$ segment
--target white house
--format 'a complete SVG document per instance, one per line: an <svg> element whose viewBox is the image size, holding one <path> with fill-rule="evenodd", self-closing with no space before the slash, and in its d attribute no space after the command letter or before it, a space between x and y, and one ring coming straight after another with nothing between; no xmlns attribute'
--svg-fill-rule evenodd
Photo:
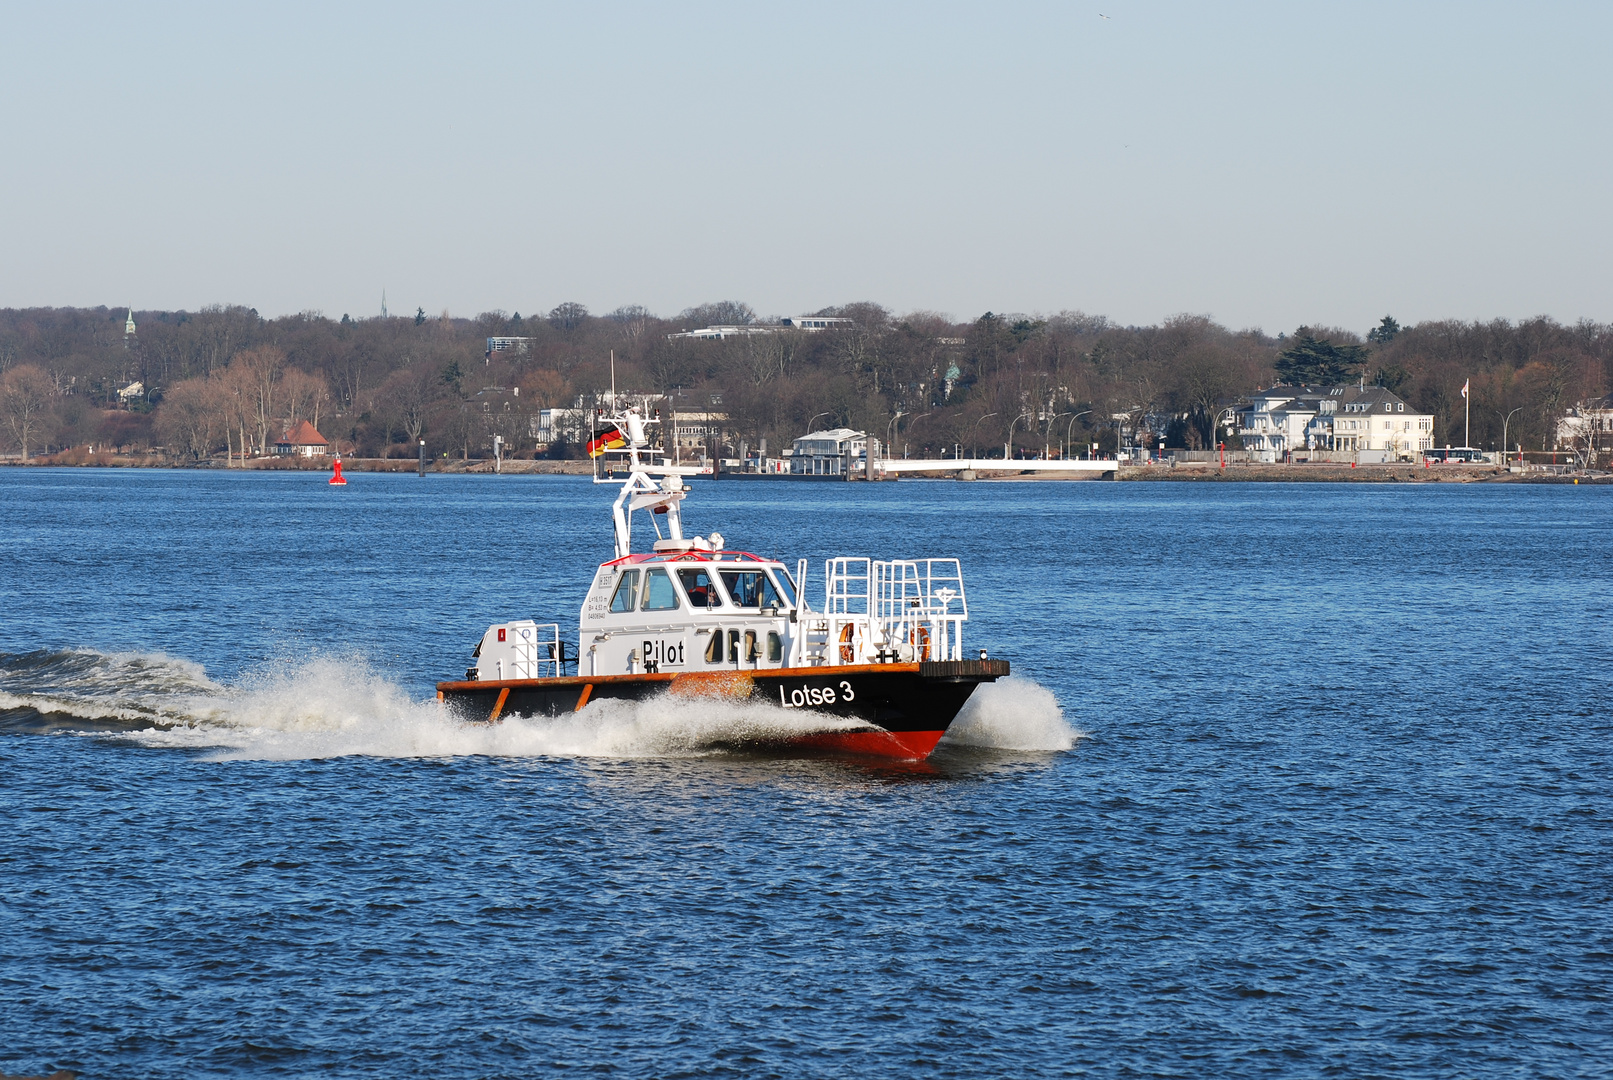
<svg viewBox="0 0 1613 1080"><path fill-rule="evenodd" d="M843 475L847 470L847 463L859 461L866 453L867 439L865 433L845 428L838 428L810 433L794 440L789 472L794 475Z"/></svg>
<svg viewBox="0 0 1613 1080"><path fill-rule="evenodd" d="M1559 448L1582 452L1593 462L1599 454L1613 449L1613 394L1603 398L1579 403L1558 420L1555 436L1555 445Z"/></svg>
<svg viewBox="0 0 1613 1080"><path fill-rule="evenodd" d="M280 456L290 455L307 457L324 456L329 453L329 443L307 420L302 420L288 431L274 444L273 453Z"/></svg>
<svg viewBox="0 0 1613 1080"><path fill-rule="evenodd" d="M1434 447L1433 415L1416 412L1395 394L1380 386L1355 385L1318 389L1281 385L1250 395L1224 414L1223 426L1235 426L1245 449L1277 457L1304 450L1367 452L1382 455L1389 460L1409 460Z"/></svg>
<svg viewBox="0 0 1613 1080"><path fill-rule="evenodd" d="M590 411L578 408L551 408L536 410L529 415L529 434L538 449L545 449L557 442L584 444L590 437Z"/></svg>

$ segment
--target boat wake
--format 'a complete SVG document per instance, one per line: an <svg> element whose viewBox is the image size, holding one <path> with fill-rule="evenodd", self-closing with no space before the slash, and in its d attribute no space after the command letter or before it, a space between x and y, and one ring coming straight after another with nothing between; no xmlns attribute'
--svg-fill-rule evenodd
<svg viewBox="0 0 1613 1080"><path fill-rule="evenodd" d="M300 760L357 755L388 757L446 757L468 755L524 757L651 758L703 756L780 743L801 735L863 728L861 722L763 703L664 696L641 702L600 700L578 713L547 719L510 718L497 725L466 723L446 714L435 700L419 701L357 659L328 657L270 665L228 686L210 680L200 665L161 654L72 651L0 655L0 732L111 735L140 746L198 751L213 759ZM942 745L1021 750L1068 750L1079 736L1064 719L1052 694L1027 678L1012 678L979 687Z"/></svg>

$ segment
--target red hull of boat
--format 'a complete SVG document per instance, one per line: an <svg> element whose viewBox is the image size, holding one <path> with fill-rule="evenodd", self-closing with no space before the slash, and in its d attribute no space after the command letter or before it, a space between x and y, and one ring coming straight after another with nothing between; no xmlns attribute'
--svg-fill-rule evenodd
<svg viewBox="0 0 1613 1080"><path fill-rule="evenodd" d="M944 732L940 731L908 731L898 732L875 730L867 731L818 733L792 740L790 744L834 753L908 761L923 761L931 754Z"/></svg>

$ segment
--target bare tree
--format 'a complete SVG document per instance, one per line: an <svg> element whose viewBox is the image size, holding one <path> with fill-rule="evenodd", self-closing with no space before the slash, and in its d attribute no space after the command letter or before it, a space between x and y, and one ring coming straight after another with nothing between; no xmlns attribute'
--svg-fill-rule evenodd
<svg viewBox="0 0 1613 1080"><path fill-rule="evenodd" d="M47 373L35 365L26 364L9 369L0 380L0 413L25 462L29 459L30 445L52 401L55 391L55 383Z"/></svg>
<svg viewBox="0 0 1613 1080"><path fill-rule="evenodd" d="M677 321L685 329L695 329L712 325L749 325L755 322L755 311L747 304L732 300L712 302L686 309L678 316Z"/></svg>
<svg viewBox="0 0 1613 1080"><path fill-rule="evenodd" d="M274 346L260 346L237 354L230 366L240 377L246 390L251 410L251 424L256 436L256 447L260 453L266 449L269 430L276 417L275 402L286 360L286 354Z"/></svg>
<svg viewBox="0 0 1613 1080"><path fill-rule="evenodd" d="M295 367L287 367L279 380L278 394L286 413L288 425L295 426L300 420L309 419L317 430L321 411L328 403L330 395L328 382L320 376L308 374Z"/></svg>
<svg viewBox="0 0 1613 1080"><path fill-rule="evenodd" d="M567 404L571 397L571 389L566 379L557 371L541 367L526 373L518 384L522 400L532 409L554 408Z"/></svg>
<svg viewBox="0 0 1613 1080"><path fill-rule="evenodd" d="M620 326L624 335L629 342L637 342L647 331L655 317L642 305L624 305L609 313L606 318Z"/></svg>
<svg viewBox="0 0 1613 1080"><path fill-rule="evenodd" d="M588 308L579 302L565 302L552 309L548 316L550 324L557 330L564 332L570 332L580 327L589 316Z"/></svg>
<svg viewBox="0 0 1613 1080"><path fill-rule="evenodd" d="M212 452L221 431L227 433L226 409L222 408L222 388L219 381L199 377L181 381L170 388L157 412L155 423L158 433L173 451L186 453L194 460L200 460Z"/></svg>
<svg viewBox="0 0 1613 1080"><path fill-rule="evenodd" d="M254 415L253 400L254 385L251 375L242 365L232 364L209 379L214 386L214 403L219 412L226 436L227 463L233 463L235 449L238 444L240 461L243 467L249 452L249 429Z"/></svg>
<svg viewBox="0 0 1613 1080"><path fill-rule="evenodd" d="M410 436L411 441L417 443L426 426L426 419L430 406L441 397L442 383L425 364L396 371L382 385L377 393L378 403L394 425Z"/></svg>

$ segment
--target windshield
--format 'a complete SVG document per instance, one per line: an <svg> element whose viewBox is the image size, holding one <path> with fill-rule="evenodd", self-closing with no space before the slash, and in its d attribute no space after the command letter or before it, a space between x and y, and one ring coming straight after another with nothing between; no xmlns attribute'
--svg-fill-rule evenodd
<svg viewBox="0 0 1613 1080"><path fill-rule="evenodd" d="M679 576L692 607L699 609L717 607L721 605L721 597L705 569L679 569Z"/></svg>
<svg viewBox="0 0 1613 1080"><path fill-rule="evenodd" d="M784 606L772 581L763 571L722 571L720 577L735 605L744 608L768 607L777 609Z"/></svg>
<svg viewBox="0 0 1613 1080"><path fill-rule="evenodd" d="M670 578L665 569L649 569L646 574L643 598L640 610L647 611L675 610L679 605L677 594Z"/></svg>
<svg viewBox="0 0 1613 1080"><path fill-rule="evenodd" d="M633 569L624 572L620 578L610 605L610 611L614 613L621 613L633 611L639 576L639 570Z"/></svg>
<svg viewBox="0 0 1613 1080"><path fill-rule="evenodd" d="M781 567L773 567L773 576L789 606L793 608L797 606L794 583L788 572Z"/></svg>

